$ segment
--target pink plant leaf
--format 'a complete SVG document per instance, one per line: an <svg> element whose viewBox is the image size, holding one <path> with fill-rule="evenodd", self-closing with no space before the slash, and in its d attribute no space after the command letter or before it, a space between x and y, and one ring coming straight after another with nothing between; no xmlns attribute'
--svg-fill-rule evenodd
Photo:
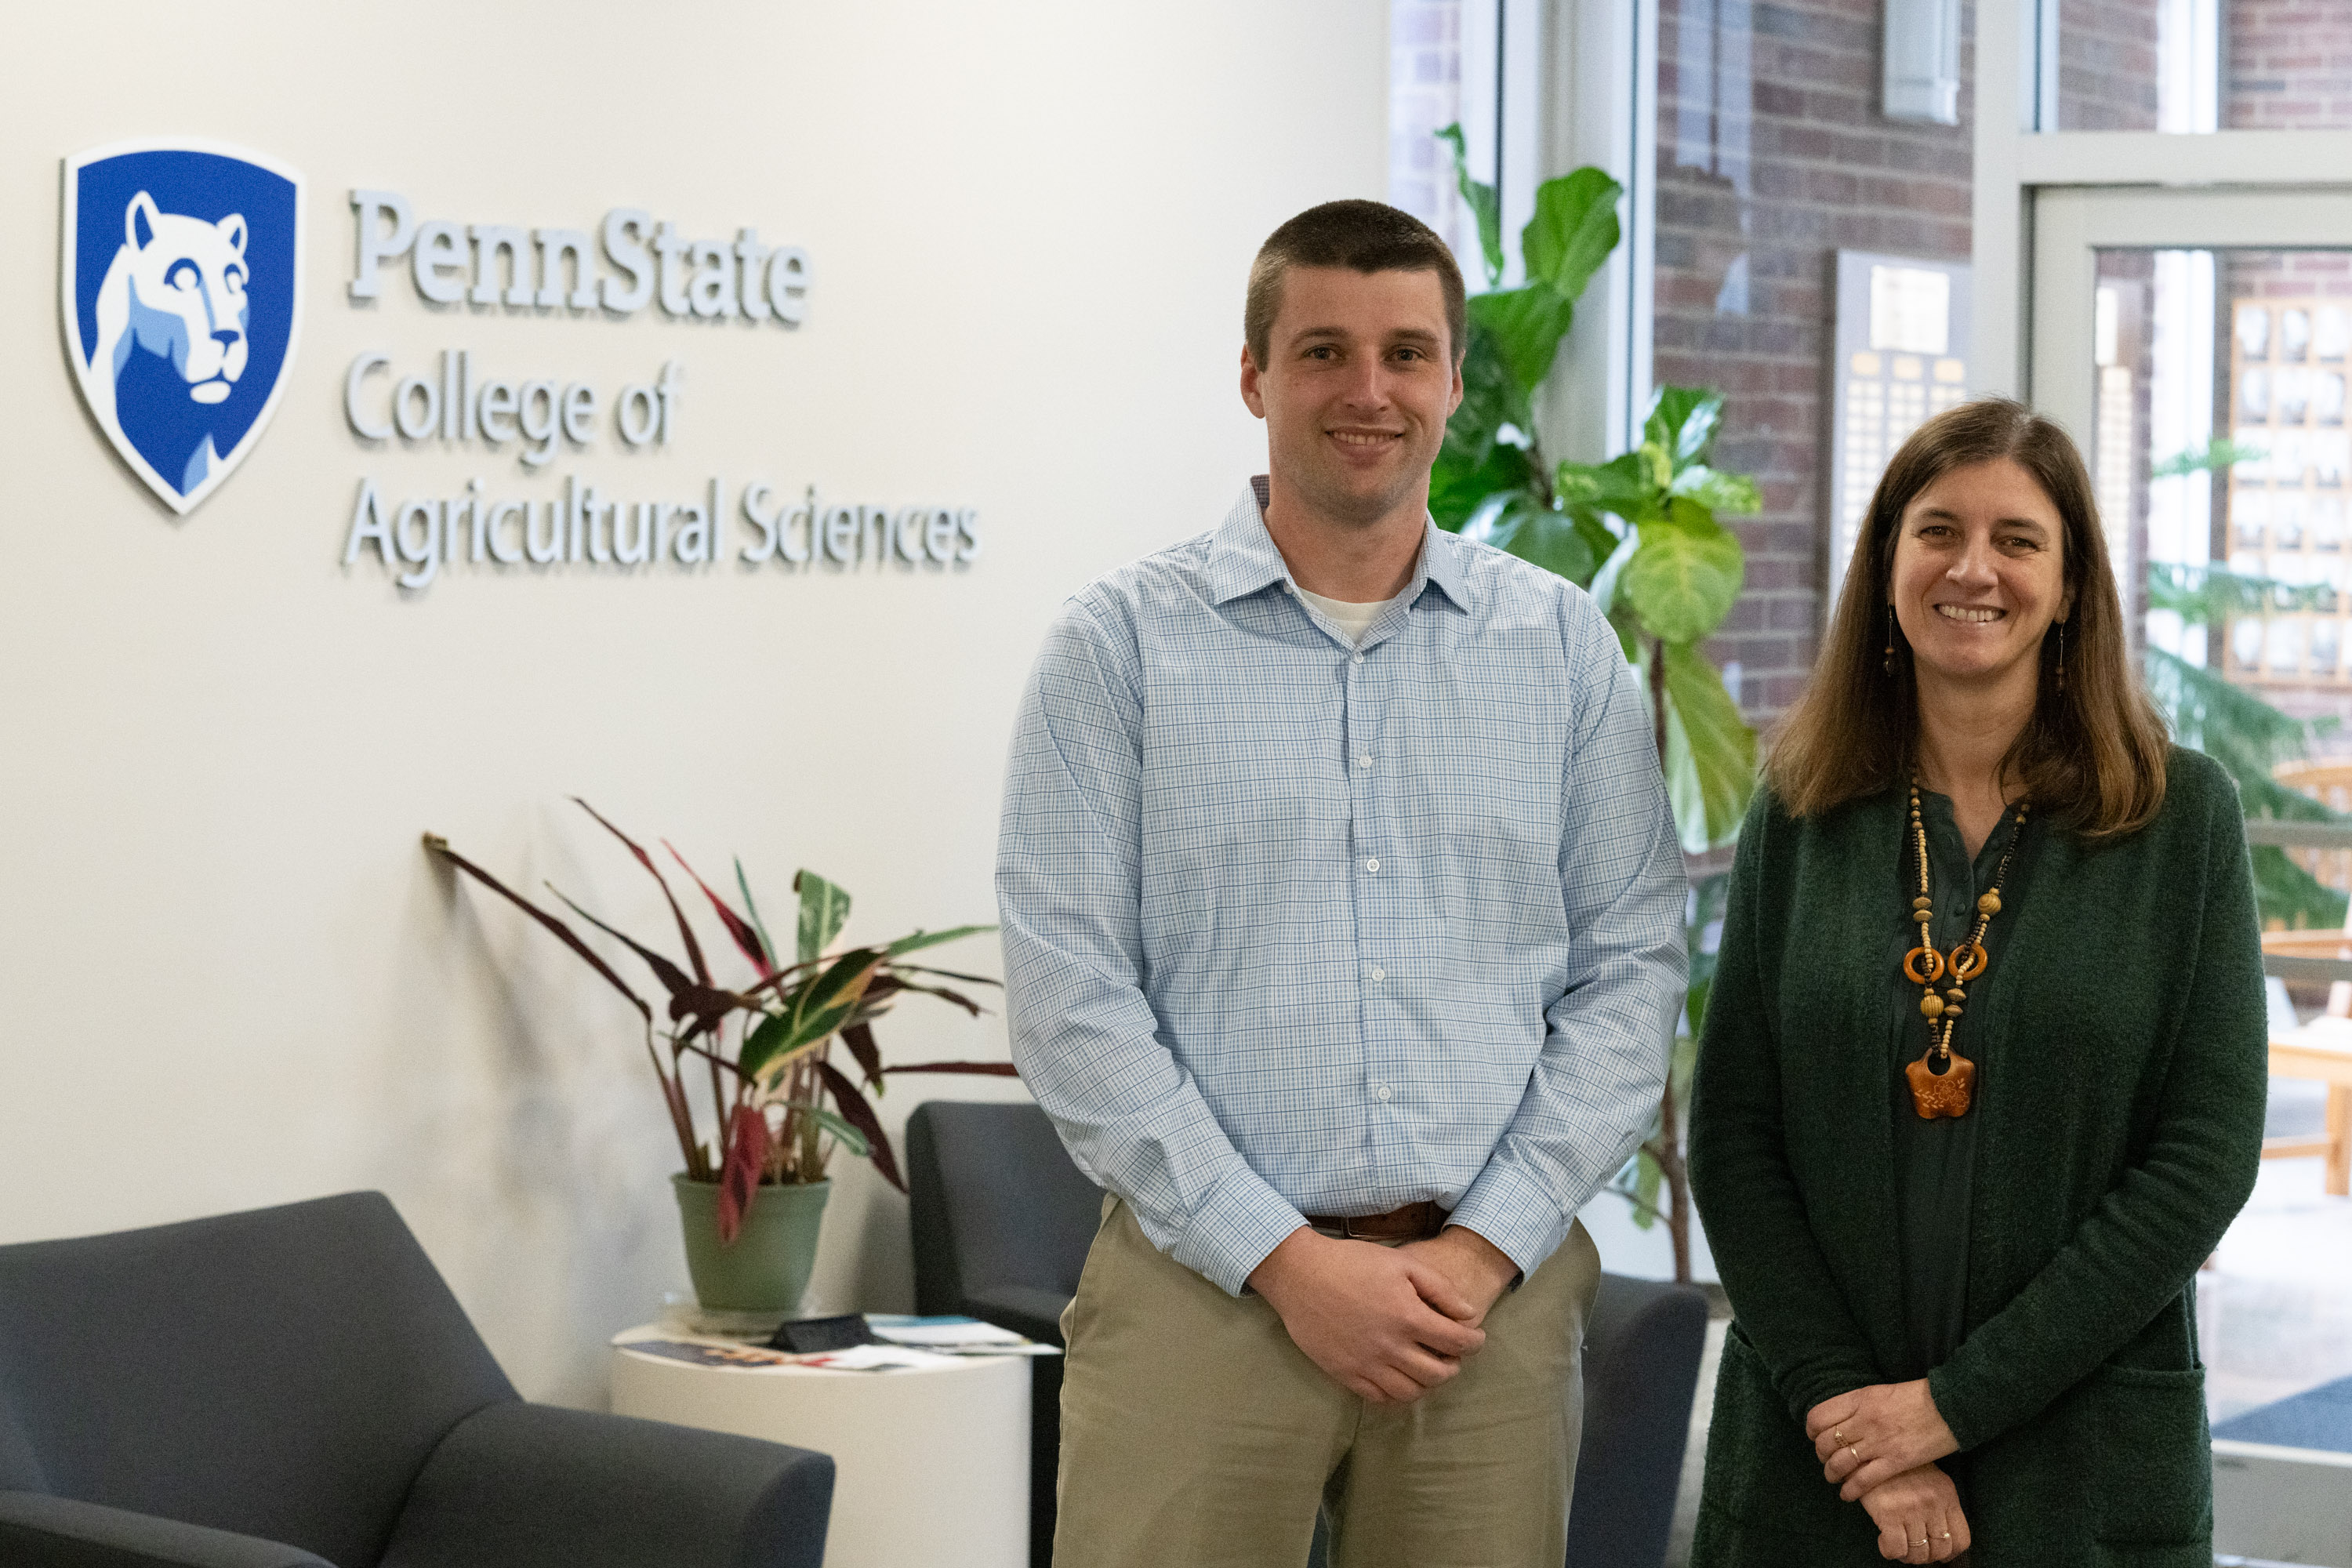
<svg viewBox="0 0 2352 1568"><path fill-rule="evenodd" d="M664 846L703 891L739 949L762 977L773 974L774 966L759 934L749 922L736 913L699 876L667 840L663 839Z"/></svg>
<svg viewBox="0 0 2352 1568"><path fill-rule="evenodd" d="M600 814L582 797L574 796L573 801L623 843L656 879L672 910L696 977L705 987L712 984L712 978L698 942L680 907L651 856L642 847Z"/></svg>
<svg viewBox="0 0 2352 1568"><path fill-rule="evenodd" d="M733 1245L752 1206L770 1151L770 1134L764 1113L751 1106L739 1105L733 1111L730 1139L719 1180L718 1198L718 1220L721 1245Z"/></svg>

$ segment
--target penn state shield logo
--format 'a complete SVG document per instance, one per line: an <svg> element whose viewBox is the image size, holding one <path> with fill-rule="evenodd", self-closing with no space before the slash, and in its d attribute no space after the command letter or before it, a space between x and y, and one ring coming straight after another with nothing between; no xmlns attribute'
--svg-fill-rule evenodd
<svg viewBox="0 0 2352 1568"><path fill-rule="evenodd" d="M118 453L173 511L184 517L216 489L255 447L280 400L299 326L304 191L298 172L257 153L214 143L173 140L113 144L72 156L64 166L61 300L65 341L86 405Z"/></svg>

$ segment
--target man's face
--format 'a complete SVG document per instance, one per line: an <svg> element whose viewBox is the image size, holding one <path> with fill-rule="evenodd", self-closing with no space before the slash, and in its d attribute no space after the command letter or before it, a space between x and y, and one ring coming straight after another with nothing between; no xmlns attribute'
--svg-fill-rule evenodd
<svg viewBox="0 0 2352 1568"><path fill-rule="evenodd" d="M1346 524L1369 527L1409 502L1417 510L1425 505L1427 481L1449 417L1464 394L1449 339L1442 284L1435 270L1358 272L1349 268L1293 268L1285 275L1265 367L1244 349L1241 391L1252 412L1267 421L1271 465L1282 482L1324 518Z"/></svg>

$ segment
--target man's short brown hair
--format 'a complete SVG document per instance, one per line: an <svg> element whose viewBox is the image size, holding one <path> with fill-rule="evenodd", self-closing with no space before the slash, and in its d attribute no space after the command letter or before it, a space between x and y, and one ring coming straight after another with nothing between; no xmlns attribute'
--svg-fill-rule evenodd
<svg viewBox="0 0 2352 1568"><path fill-rule="evenodd" d="M1291 267L1343 268L1368 274L1385 270L1435 271L1444 295L1452 361L1458 366L1466 350L1466 291L1461 273L1448 245L1433 230L1411 215L1377 201L1349 199L1317 205L1285 222L1263 243L1251 268L1244 309L1245 341L1255 363L1263 371L1269 362L1271 330L1280 306L1283 279Z"/></svg>

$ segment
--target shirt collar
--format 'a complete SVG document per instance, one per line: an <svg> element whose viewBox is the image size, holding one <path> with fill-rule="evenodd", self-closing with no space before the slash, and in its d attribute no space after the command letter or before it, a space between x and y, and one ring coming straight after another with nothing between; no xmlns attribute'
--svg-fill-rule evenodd
<svg viewBox="0 0 2352 1568"><path fill-rule="evenodd" d="M1283 582L1297 586L1263 520L1266 478L1255 476L1213 536L1207 570L1213 603L1221 605ZM1406 591L1408 605L1416 602L1424 584L1434 584L1457 608L1469 608L1460 556L1461 542L1425 518L1423 543L1414 574Z"/></svg>

